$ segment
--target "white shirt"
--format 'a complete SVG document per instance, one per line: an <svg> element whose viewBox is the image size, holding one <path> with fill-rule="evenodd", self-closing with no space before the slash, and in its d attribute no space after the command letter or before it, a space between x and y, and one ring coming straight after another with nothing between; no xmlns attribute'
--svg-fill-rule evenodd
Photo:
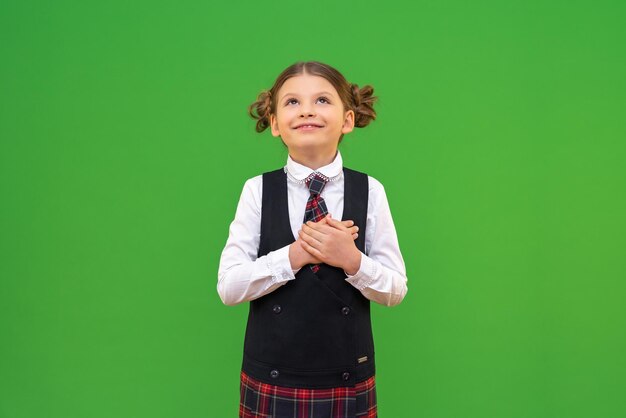
<svg viewBox="0 0 626 418"><path fill-rule="evenodd" d="M230 225L228 238L220 258L217 289L223 304L232 305L258 298L295 279L296 270L292 270L289 258L289 245L257 258L260 239L262 196L262 174L245 181L234 219ZM407 291L405 266L399 247L396 233L384 188L381 183L369 175L369 188L365 243L365 249L358 272L352 276L346 274L346 281L356 288L368 299L387 306L394 306L402 301ZM302 227L305 208L310 192L303 180L314 171L334 179L326 184L321 194L332 217L339 220L343 214L344 192L343 163L339 150L332 163L316 170L297 163L288 155L286 168L287 174L288 204L290 223L294 238L298 238L298 232Z"/></svg>

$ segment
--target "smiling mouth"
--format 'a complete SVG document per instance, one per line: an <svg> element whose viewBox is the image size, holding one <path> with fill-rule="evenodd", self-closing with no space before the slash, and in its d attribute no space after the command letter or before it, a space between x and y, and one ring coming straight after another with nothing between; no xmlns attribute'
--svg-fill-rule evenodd
<svg viewBox="0 0 626 418"><path fill-rule="evenodd" d="M313 124L309 124L311 125L301 125L295 128L295 129L300 130L312 130L322 128L322 126Z"/></svg>

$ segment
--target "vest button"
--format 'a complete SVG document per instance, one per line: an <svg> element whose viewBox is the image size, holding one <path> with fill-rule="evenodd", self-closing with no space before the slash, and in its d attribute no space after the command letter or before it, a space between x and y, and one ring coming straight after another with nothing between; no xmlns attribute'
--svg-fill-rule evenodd
<svg viewBox="0 0 626 418"><path fill-rule="evenodd" d="M346 372L345 371L342 375L342 379L345 381L348 381L350 378L350 373Z"/></svg>
<svg viewBox="0 0 626 418"><path fill-rule="evenodd" d="M279 305L274 305L272 309L275 314L277 314L281 313L282 309L283 308Z"/></svg>
<svg viewBox="0 0 626 418"><path fill-rule="evenodd" d="M271 378L275 378L274 379L278 377L279 375L279 371L274 369L275 370L271 370L270 374Z"/></svg>
<svg viewBox="0 0 626 418"><path fill-rule="evenodd" d="M343 315L349 315L350 313L350 308L346 306L347 307L343 307L341 311Z"/></svg>

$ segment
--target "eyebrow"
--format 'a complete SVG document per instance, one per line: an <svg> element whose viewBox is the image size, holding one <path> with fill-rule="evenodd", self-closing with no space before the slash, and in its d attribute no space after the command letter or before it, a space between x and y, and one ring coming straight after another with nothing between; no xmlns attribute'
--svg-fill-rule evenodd
<svg viewBox="0 0 626 418"><path fill-rule="evenodd" d="M298 95L294 93L285 93L280 100L282 101L286 96L295 96L297 97ZM313 95L318 95L325 94L334 97L332 93L324 91L323 91L315 94Z"/></svg>

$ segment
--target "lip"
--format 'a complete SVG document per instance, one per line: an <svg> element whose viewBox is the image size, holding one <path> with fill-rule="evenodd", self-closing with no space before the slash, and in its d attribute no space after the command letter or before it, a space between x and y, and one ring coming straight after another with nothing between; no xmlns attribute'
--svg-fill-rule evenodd
<svg viewBox="0 0 626 418"><path fill-rule="evenodd" d="M297 125L294 129L301 131L313 131L322 128L323 126L316 123L304 123Z"/></svg>

